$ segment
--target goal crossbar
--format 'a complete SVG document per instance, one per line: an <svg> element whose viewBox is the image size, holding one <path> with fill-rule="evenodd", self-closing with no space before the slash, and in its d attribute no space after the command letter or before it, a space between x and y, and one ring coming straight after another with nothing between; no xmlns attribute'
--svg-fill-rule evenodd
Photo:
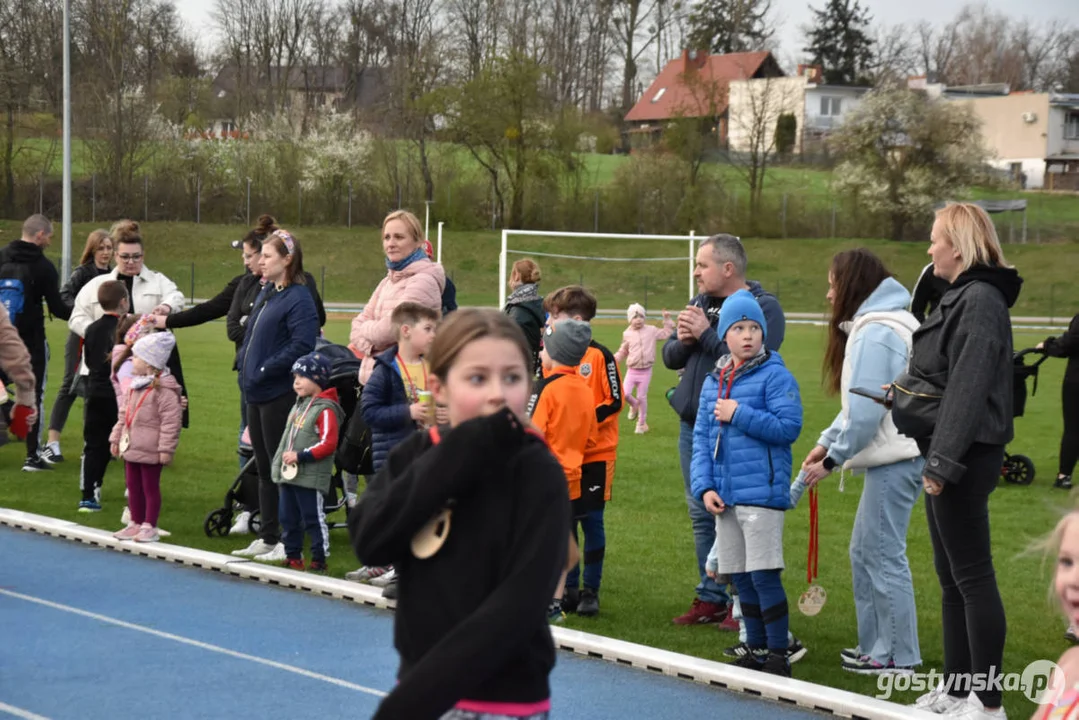
<svg viewBox="0 0 1079 720"><path fill-rule="evenodd" d="M694 295L695 285L693 276L696 252L695 243L698 239L694 231L690 231L689 235L658 235L595 233L584 233L561 231L513 230L503 229L501 239L501 250L499 260L499 308L503 308L507 299L508 267L508 258L510 254L578 260L597 260L621 262L665 261L686 259L688 263L688 296L690 300ZM640 240L652 240L682 242L687 244L688 252L685 257L665 258L610 258L594 256L581 256L509 250L508 245L509 235L541 237L581 238Z"/></svg>

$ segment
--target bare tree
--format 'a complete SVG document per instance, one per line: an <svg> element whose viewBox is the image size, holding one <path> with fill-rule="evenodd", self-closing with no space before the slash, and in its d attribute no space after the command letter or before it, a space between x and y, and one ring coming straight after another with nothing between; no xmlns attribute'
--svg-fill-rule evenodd
<svg viewBox="0 0 1079 720"><path fill-rule="evenodd" d="M902 24L892 26L878 25L872 31L874 54L868 69L875 86L900 84L917 71L918 61L917 33L912 33L912 28Z"/></svg>
<svg viewBox="0 0 1079 720"><path fill-rule="evenodd" d="M638 75L638 62L654 43L659 35L661 27L659 21L670 22L671 14L660 12L659 7L670 0L610 0L613 4L613 21L615 30L616 52L623 62L623 70L621 94L621 105L623 113L628 112L634 104L636 95L634 91Z"/></svg>
<svg viewBox="0 0 1079 720"><path fill-rule="evenodd" d="M503 26L504 6L502 0L448 0L447 11L455 39L464 46L464 79L471 82L479 75L481 68L500 51L500 32Z"/></svg>

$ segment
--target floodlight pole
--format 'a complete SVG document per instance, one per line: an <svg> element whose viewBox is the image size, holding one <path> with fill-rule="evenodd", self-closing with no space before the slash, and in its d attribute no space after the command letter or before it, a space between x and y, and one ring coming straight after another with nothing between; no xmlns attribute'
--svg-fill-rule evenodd
<svg viewBox="0 0 1079 720"><path fill-rule="evenodd" d="M429 241L429 232L430 210L430 206L433 201L429 200L425 200L425 218L424 239Z"/></svg>
<svg viewBox="0 0 1079 720"><path fill-rule="evenodd" d="M695 270L695 250L694 246L695 242L695 230L690 230L689 247L689 252L688 256L689 262L689 267L688 271L689 277L689 300L692 300L695 295L694 268Z"/></svg>
<svg viewBox="0 0 1079 720"><path fill-rule="evenodd" d="M437 229L437 249L436 262L440 264L442 263L442 251L443 229L444 221L439 221Z"/></svg>
<svg viewBox="0 0 1079 720"><path fill-rule="evenodd" d="M71 269L72 217L71 158L71 79L70 56L70 0L64 0L63 7L63 139L62 235L61 278L69 277Z"/></svg>

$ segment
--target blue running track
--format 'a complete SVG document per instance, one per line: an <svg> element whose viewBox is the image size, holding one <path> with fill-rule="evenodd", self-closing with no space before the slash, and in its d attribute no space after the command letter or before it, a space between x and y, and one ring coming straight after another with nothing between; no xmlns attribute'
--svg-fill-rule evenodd
<svg viewBox="0 0 1079 720"><path fill-rule="evenodd" d="M0 573L0 717L61 718L362 718L371 716L382 694L394 686L397 657L392 645L392 614L351 603L7 528L0 527L0 546L7 561ZM561 652L554 672L552 720L621 718L678 719L696 717L803 719L823 717L812 712L660 675Z"/></svg>

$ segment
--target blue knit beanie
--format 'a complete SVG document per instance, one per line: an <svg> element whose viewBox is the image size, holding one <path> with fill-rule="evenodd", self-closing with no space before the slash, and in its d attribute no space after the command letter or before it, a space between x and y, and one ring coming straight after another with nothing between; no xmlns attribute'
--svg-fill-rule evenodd
<svg viewBox="0 0 1079 720"><path fill-rule="evenodd" d="M330 385L331 364L327 357L317 352L312 352L297 359L291 369L292 374L307 378L316 383L321 389L325 390Z"/></svg>
<svg viewBox="0 0 1079 720"><path fill-rule="evenodd" d="M725 340L727 333L732 325L744 320L749 320L757 323L762 329L763 338L767 340L767 325L764 314L757 299L747 290L743 289L736 292L725 299L721 308L717 329L720 340Z"/></svg>

